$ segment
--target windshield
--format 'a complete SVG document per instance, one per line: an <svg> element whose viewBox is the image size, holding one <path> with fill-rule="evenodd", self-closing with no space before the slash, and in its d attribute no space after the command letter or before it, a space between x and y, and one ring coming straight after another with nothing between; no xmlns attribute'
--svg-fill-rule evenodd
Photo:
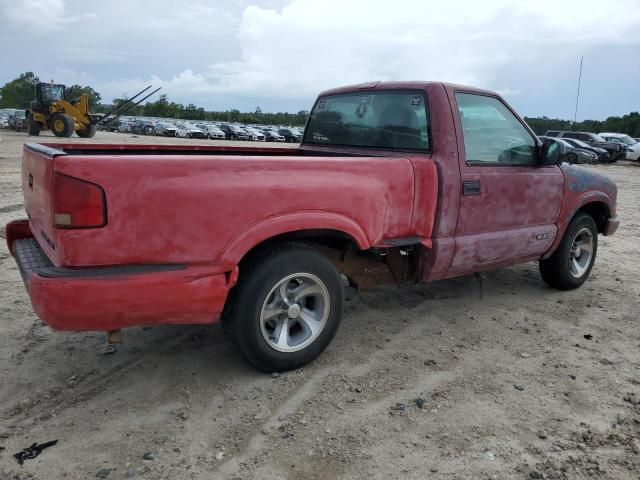
<svg viewBox="0 0 640 480"><path fill-rule="evenodd" d="M627 145L633 145L637 143L634 139L627 135L619 135L621 136L616 137Z"/></svg>
<svg viewBox="0 0 640 480"><path fill-rule="evenodd" d="M54 102L63 99L64 93L64 88L62 85L46 84L41 85L41 93L43 102Z"/></svg>
<svg viewBox="0 0 640 480"><path fill-rule="evenodd" d="M606 144L606 140L602 137L596 134L591 134L593 135L592 139L597 142L605 142Z"/></svg>
<svg viewBox="0 0 640 480"><path fill-rule="evenodd" d="M569 139L571 140L566 140L570 143L582 148L591 148L589 145L579 140L575 139Z"/></svg>
<svg viewBox="0 0 640 480"><path fill-rule="evenodd" d="M374 148L428 149L427 118L425 100L422 92L394 91L390 92L362 92L333 95L318 99L310 115L304 137L303 143Z"/></svg>

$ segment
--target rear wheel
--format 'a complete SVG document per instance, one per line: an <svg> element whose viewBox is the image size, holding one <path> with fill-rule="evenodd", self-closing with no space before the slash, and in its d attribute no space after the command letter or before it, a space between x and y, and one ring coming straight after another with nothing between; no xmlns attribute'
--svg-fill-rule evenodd
<svg viewBox="0 0 640 480"><path fill-rule="evenodd" d="M60 137L69 137L73 134L74 128L74 121L72 117L63 113L57 113L52 115L50 119L50 127L55 136Z"/></svg>
<svg viewBox="0 0 640 480"><path fill-rule="evenodd" d="M231 292L223 315L222 322L226 335L237 347L244 358L256 368L266 371L284 371L297 368L313 360L327 347L339 327L343 305L343 289L340 275L331 261L311 246L289 243L263 250L243 263L238 284Z"/></svg>
<svg viewBox="0 0 640 480"><path fill-rule="evenodd" d="M586 214L579 214L570 223L557 249L550 258L539 261L539 267L542 278L551 287L562 290L570 290L580 287L588 278L595 261L598 241L596 224L592 217Z"/></svg>
<svg viewBox="0 0 640 480"><path fill-rule="evenodd" d="M96 125L89 125L91 126L81 129L77 130L76 133L79 137L84 138L92 138L96 133L97 129Z"/></svg>
<svg viewBox="0 0 640 480"><path fill-rule="evenodd" d="M30 136L39 136L41 129L39 123L34 120L32 116L29 120L29 130L28 132Z"/></svg>

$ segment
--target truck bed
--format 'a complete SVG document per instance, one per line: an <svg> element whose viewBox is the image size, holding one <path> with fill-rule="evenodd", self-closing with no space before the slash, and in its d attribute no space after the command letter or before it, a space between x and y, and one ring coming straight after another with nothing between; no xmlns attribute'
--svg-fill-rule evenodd
<svg viewBox="0 0 640 480"><path fill-rule="evenodd" d="M230 272L253 246L274 236L306 229L337 231L351 238L359 248L368 248L389 239L412 237L429 238L435 214L438 187L435 165L422 170L419 196L415 195L414 167L410 158L393 154L387 156L309 149L200 146L130 146L62 144L42 145L26 144L24 149L22 179L30 227L36 239L55 267L81 267L166 264L209 265L217 272ZM107 224L99 228L74 229L54 228L51 203L53 174L61 174L98 185L105 191ZM422 202L419 215L414 217L416 197Z"/></svg>

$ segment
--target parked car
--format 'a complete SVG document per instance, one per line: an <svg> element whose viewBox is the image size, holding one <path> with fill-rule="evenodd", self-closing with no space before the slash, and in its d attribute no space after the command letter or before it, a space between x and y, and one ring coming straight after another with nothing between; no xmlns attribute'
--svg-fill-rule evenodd
<svg viewBox="0 0 640 480"><path fill-rule="evenodd" d="M244 129L247 133L249 137L250 140L255 141L265 141L265 136L263 132L254 127L245 127Z"/></svg>
<svg viewBox="0 0 640 480"><path fill-rule="evenodd" d="M123 133L131 133L132 131L133 122L132 122L128 120L120 120L120 124L118 126L118 132Z"/></svg>
<svg viewBox="0 0 640 480"><path fill-rule="evenodd" d="M288 127L286 128L280 128L276 131L284 137L287 143L297 143L301 141L302 136L298 130L293 128Z"/></svg>
<svg viewBox="0 0 640 480"><path fill-rule="evenodd" d="M183 123L176 125L176 136L180 138L195 138L202 139L206 138L205 133L200 129L190 124Z"/></svg>
<svg viewBox="0 0 640 480"><path fill-rule="evenodd" d="M243 129L236 125L232 124L220 124L219 127L225 134L227 140L249 140L249 135Z"/></svg>
<svg viewBox="0 0 640 480"><path fill-rule="evenodd" d="M599 163L611 163L611 157L608 151L602 148L594 147L583 142L582 141L570 138L561 138L566 142L575 148L580 148L580 149L589 151L595 154L597 158ZM549 138L555 138L553 137L546 137Z"/></svg>
<svg viewBox="0 0 640 480"><path fill-rule="evenodd" d="M265 136L265 141L270 142L285 142L285 139L283 135L279 134L276 130L268 129L263 129L262 131Z"/></svg>
<svg viewBox="0 0 640 480"><path fill-rule="evenodd" d="M598 163L598 156L594 152L572 146L567 140L561 138L541 136L539 137L543 142L548 140L560 143L565 147L566 153L565 157L567 162L571 164L593 164Z"/></svg>
<svg viewBox="0 0 640 480"><path fill-rule="evenodd" d="M9 126L8 119L8 115L0 115L0 128L8 128Z"/></svg>
<svg viewBox="0 0 640 480"><path fill-rule="evenodd" d="M640 142L626 134L612 133L600 133L599 135L606 140L614 143L618 143L623 146L626 150L626 159L636 161L640 160Z"/></svg>
<svg viewBox="0 0 640 480"><path fill-rule="evenodd" d="M139 119L134 121L131 127L131 131L133 134L144 135L153 135L155 130L155 124L150 120L143 119Z"/></svg>
<svg viewBox="0 0 640 480"><path fill-rule="evenodd" d="M206 124L200 123L202 124L196 124L196 127L203 131L206 137L213 140L213 139L220 140L226 138L225 134L220 128L215 125L211 124Z"/></svg>
<svg viewBox="0 0 640 480"><path fill-rule="evenodd" d="M117 119L115 121L109 122L105 125L105 131L112 132L118 132L120 126L123 120Z"/></svg>
<svg viewBox="0 0 640 480"><path fill-rule="evenodd" d="M608 142L603 138L595 133L589 132L557 131L552 130L545 132L545 136L564 138L576 139L595 147L604 148L610 154L611 162L614 162L625 157L625 149L618 143L612 142Z"/></svg>
<svg viewBox="0 0 640 480"><path fill-rule="evenodd" d="M177 130L176 126L170 123L166 122L160 122L155 125L155 135L159 136L172 137L176 137Z"/></svg>
<svg viewBox="0 0 640 480"><path fill-rule="evenodd" d="M15 130L15 115L16 111L14 110L8 113L8 128L11 129Z"/></svg>
<svg viewBox="0 0 640 480"><path fill-rule="evenodd" d="M14 118L13 127L16 132L28 131L29 127L29 123L26 110L16 110L14 114Z"/></svg>

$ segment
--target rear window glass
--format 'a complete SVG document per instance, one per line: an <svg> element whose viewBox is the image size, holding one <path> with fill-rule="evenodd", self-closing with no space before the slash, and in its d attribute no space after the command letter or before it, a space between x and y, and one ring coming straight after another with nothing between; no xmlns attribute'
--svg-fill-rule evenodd
<svg viewBox="0 0 640 480"><path fill-rule="evenodd" d="M359 92L321 97L316 103L310 115L305 132L304 143L373 148L429 150L427 110L424 92L394 91L392 92Z"/></svg>

